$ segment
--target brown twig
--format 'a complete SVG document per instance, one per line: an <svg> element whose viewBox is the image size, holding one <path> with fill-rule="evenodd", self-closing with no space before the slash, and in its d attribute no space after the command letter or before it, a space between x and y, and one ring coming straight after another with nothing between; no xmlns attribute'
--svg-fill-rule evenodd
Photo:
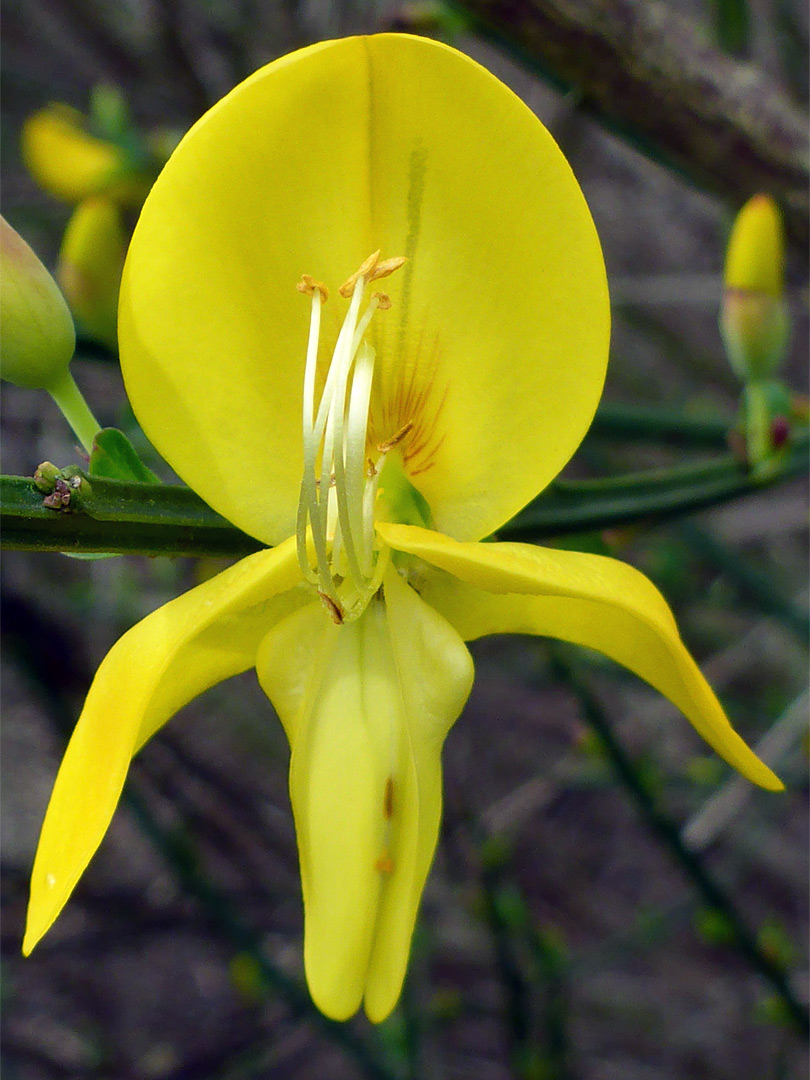
<svg viewBox="0 0 810 1080"><path fill-rule="evenodd" d="M728 57L702 38L697 27L658 0L474 0L452 0L477 30L495 38L559 83L581 93L584 106L653 156L673 165L699 185L738 205L756 191L768 191L782 203L793 240L805 247L808 233L808 137L806 116L758 69Z"/></svg>

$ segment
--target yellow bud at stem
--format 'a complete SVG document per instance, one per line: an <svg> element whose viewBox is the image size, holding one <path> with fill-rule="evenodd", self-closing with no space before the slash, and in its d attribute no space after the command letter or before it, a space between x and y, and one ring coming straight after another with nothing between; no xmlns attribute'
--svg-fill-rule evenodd
<svg viewBox="0 0 810 1080"><path fill-rule="evenodd" d="M3 378L22 387L47 389L64 376L75 349L75 333L70 311L54 279L27 243L4 219L0 216L0 318L2 322L2 349L0 369Z"/></svg>
<svg viewBox="0 0 810 1080"><path fill-rule="evenodd" d="M768 195L756 195L747 202L738 215L732 229L727 252L724 278L725 286L720 321L720 327L729 360L734 371L743 382L770 377L777 371L785 355L789 338L789 315L782 295L784 284L784 237L779 208Z"/></svg>
<svg viewBox="0 0 810 1080"><path fill-rule="evenodd" d="M742 207L735 220L729 241L726 258L724 280L727 289L761 293L773 297L781 297L784 286L784 236L780 212L774 200L767 195L761 194L754 196Z"/></svg>
<svg viewBox="0 0 810 1080"><path fill-rule="evenodd" d="M75 348L75 333L70 311L54 280L30 247L4 219L0 216L0 324L2 328L2 348L0 352L0 373L4 379L24 388L48 390L86 451L91 453L94 436L100 428L74 381L68 367Z"/></svg>

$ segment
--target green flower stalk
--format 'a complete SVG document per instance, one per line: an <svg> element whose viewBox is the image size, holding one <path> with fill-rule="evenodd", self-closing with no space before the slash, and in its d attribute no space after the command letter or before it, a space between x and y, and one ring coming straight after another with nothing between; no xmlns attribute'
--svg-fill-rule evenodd
<svg viewBox="0 0 810 1080"><path fill-rule="evenodd" d="M68 368L75 349L75 332L70 310L54 279L27 243L4 219L0 217L0 319L2 323L2 351L0 355L0 373L3 379L25 388L46 390L54 399L88 453L92 450L93 437L99 429Z"/></svg>

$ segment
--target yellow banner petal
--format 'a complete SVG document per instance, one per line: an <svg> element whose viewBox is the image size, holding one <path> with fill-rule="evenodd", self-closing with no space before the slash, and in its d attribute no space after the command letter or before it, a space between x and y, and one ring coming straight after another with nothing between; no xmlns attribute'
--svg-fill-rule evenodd
<svg viewBox="0 0 810 1080"><path fill-rule="evenodd" d="M556 474L582 439L602 390L610 320L604 266L593 223L570 168L548 132L510 90L468 57L436 42L401 34L322 43L276 61L240 85L200 120L181 143L150 194L136 230L124 275L119 331L123 369L130 398L146 433L187 483L233 523L271 543L293 533L302 471L302 391L310 306L294 289L302 274L311 274L334 290L323 312L322 357L333 344L347 304L335 290L374 251L409 259L386 283L393 307L378 314L368 333L379 360L371 407L371 430L381 444L407 429L396 448L414 485L426 496L438 526L461 539L478 538L508 519Z"/></svg>
<svg viewBox="0 0 810 1080"><path fill-rule="evenodd" d="M274 610L273 597L293 589L301 577L293 541L276 549L255 553L152 613L125 634L112 649L99 668L59 770L41 832L32 874L31 893L23 951L27 955L55 920L105 834L116 807L133 754L177 710L208 687L253 665L258 644L273 619L285 614L296 601L295 593Z"/></svg>
<svg viewBox="0 0 810 1080"><path fill-rule="evenodd" d="M431 575L420 594L440 611L466 640L494 633L522 633L549 636L593 648L620 663L655 687L679 708L713 749L752 782L775 791L783 786L771 770L756 757L731 726L711 688L680 639L672 613L660 593L643 574L623 562L597 555L518 544L461 544L433 532L409 526L379 525L377 530L393 548L413 554L453 576Z"/></svg>

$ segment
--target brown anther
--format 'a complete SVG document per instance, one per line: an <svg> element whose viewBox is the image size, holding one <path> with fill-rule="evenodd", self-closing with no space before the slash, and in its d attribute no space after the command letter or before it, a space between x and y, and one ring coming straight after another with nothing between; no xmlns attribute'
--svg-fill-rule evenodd
<svg viewBox="0 0 810 1080"><path fill-rule="evenodd" d="M375 870L384 874L391 874L395 868L393 862L387 851L384 851L377 859L375 863Z"/></svg>
<svg viewBox="0 0 810 1080"><path fill-rule="evenodd" d="M369 277L370 282L390 275L402 266L408 259L403 256L398 256L383 260L377 263Z"/></svg>
<svg viewBox="0 0 810 1080"><path fill-rule="evenodd" d="M312 296L317 288L319 292L324 303L329 298L329 291L327 286L310 275L303 274L300 282L296 283L296 289L305 295Z"/></svg>
<svg viewBox="0 0 810 1080"><path fill-rule="evenodd" d="M381 310L387 310L391 308L392 302L388 294L381 292L372 292L372 299L377 299L378 308Z"/></svg>
<svg viewBox="0 0 810 1080"><path fill-rule="evenodd" d="M361 265L358 270L347 279L339 288L339 293L345 298L350 298L354 290L355 285L358 279L362 278L366 280L371 280L379 260L380 249L370 255Z"/></svg>
<svg viewBox="0 0 810 1080"><path fill-rule="evenodd" d="M389 439L377 445L378 451L382 454L388 453L390 450L401 442L413 428L414 423L411 419L402 427Z"/></svg>
<svg viewBox="0 0 810 1080"><path fill-rule="evenodd" d="M375 464L371 458L367 458L366 469L366 477L370 479L377 475L377 469Z"/></svg>
<svg viewBox="0 0 810 1080"><path fill-rule="evenodd" d="M319 596L323 604L333 621L337 625L341 625L344 620L344 614L342 609L328 594L319 591Z"/></svg>
<svg viewBox="0 0 810 1080"><path fill-rule="evenodd" d="M383 813L386 820L390 820L393 815L394 806L393 799L393 778L389 776L386 781L383 803Z"/></svg>

